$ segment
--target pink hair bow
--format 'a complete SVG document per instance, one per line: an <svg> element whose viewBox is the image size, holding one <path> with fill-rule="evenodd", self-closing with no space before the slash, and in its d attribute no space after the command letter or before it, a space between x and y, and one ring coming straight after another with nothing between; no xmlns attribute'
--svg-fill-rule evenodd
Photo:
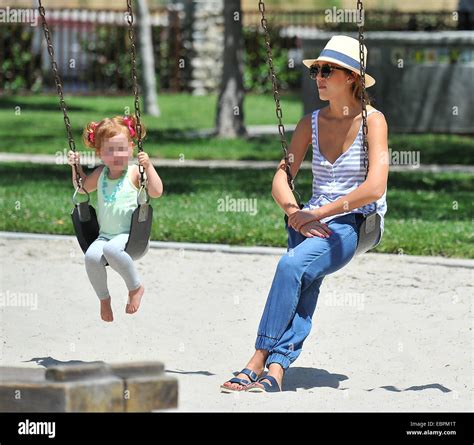
<svg viewBox="0 0 474 445"><path fill-rule="evenodd" d="M133 139L136 135L136 131L133 125L133 121L132 120L129 116L125 116L123 120L124 122L127 126L129 130L130 134L130 135Z"/></svg>
<svg viewBox="0 0 474 445"><path fill-rule="evenodd" d="M89 132L88 135L88 141L93 144L95 139L95 130L98 124L96 123L92 123L90 126Z"/></svg>

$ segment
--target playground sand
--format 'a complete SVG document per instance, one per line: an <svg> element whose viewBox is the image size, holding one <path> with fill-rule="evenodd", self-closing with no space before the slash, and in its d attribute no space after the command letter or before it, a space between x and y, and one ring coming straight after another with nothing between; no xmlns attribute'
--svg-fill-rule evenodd
<svg viewBox="0 0 474 445"><path fill-rule="evenodd" d="M99 302L87 278L82 252L75 240L21 240L0 238L2 256L0 306L1 334L0 365L34 367L73 362L156 360L164 362L167 374L179 380L179 411L385 411L472 411L474 407L472 382L473 356L472 318L474 261L400 255L367 254L354 259L349 265L324 280L313 321L313 329L298 360L287 371L282 394L235 393L221 394L218 386L232 376L231 372L242 369L252 352L257 329L279 256L165 249L153 249L136 264L146 289L138 314L125 314L127 291L121 277L108 268L109 283L115 319L113 323L101 322L99 314Z"/></svg>

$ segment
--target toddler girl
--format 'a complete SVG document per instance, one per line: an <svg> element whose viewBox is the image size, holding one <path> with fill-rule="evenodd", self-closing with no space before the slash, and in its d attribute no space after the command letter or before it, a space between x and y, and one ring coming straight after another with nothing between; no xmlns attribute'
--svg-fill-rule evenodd
<svg viewBox="0 0 474 445"><path fill-rule="evenodd" d="M102 320L109 322L113 321L113 314L111 306L111 300L107 286L106 264L119 273L130 291L125 313L132 314L138 310L144 290L133 261L139 258L133 258L124 250L128 240L132 214L137 206L137 195L140 175L138 165L132 165L134 144L133 140L137 134L135 117L131 116L117 116L113 118L106 118L98 122L90 122L84 129L83 139L86 146L93 148L104 163L87 176L80 165L79 153L70 151L68 159L70 165L78 164L78 171L82 181L83 189L89 193L98 190L98 210L99 236L90 246L85 254L86 270L90 281L100 301L100 311ZM152 198L159 198L163 192L163 184L146 153L140 152L138 156L138 162L144 169L147 179L148 194ZM142 138L145 136L145 127L141 125ZM73 184L77 188L76 178L73 171ZM79 193L85 193L82 189Z"/></svg>

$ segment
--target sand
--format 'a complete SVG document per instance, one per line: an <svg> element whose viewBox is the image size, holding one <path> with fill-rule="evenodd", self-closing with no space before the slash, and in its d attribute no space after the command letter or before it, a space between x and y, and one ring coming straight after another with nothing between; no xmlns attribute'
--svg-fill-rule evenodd
<svg viewBox="0 0 474 445"><path fill-rule="evenodd" d="M179 380L179 411L386 411L473 411L473 309L474 261L400 255L368 254L356 258L343 269L324 279L313 322L313 329L299 358L287 372L282 394L221 394L218 386L244 366L252 353L258 324L280 255L190 251L186 249L153 249L137 264L146 289L139 312L133 315L124 314L127 292L122 279L112 270L108 271L115 321L109 324L99 319L99 303L86 276L83 256L76 241L68 237L51 240L8 239L0 236L1 266L0 311L1 322L0 365L34 367L70 362L156 360L164 362L167 373Z"/></svg>

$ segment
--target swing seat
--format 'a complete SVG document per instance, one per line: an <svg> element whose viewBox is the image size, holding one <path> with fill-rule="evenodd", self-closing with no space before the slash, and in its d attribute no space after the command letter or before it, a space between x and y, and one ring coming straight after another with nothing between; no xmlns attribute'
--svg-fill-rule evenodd
<svg viewBox="0 0 474 445"><path fill-rule="evenodd" d="M151 233L153 214L153 209L149 203L142 203L133 212L131 220L131 226L129 234L129 238L125 248L125 250L133 259L137 259L144 255L148 246Z"/></svg>
<svg viewBox="0 0 474 445"><path fill-rule="evenodd" d="M128 239L125 250L133 259L137 259L141 257L146 253L151 233L153 214L153 209L149 203L141 203L134 211L131 218L131 225ZM77 239L82 250L85 254L89 247L99 236L99 226L95 209L87 201L76 204L71 214L74 229Z"/></svg>
<svg viewBox="0 0 474 445"><path fill-rule="evenodd" d="M355 253L355 255L360 255L376 247L381 242L381 217L377 212L373 212L367 215L363 215L362 213L356 213L356 216L363 219L358 231L358 241ZM288 225L288 217L285 213L284 219L285 221L285 225ZM300 209L304 207L303 203L299 203Z"/></svg>
<svg viewBox="0 0 474 445"><path fill-rule="evenodd" d="M87 202L80 202L82 203L76 204L71 214L74 229L76 237L83 252L85 253L91 244L96 240L99 235L99 226L95 209Z"/></svg>
<svg viewBox="0 0 474 445"><path fill-rule="evenodd" d="M358 243L356 248L355 255L362 254L376 247L380 243L381 237L381 217L378 213L374 212L364 216L363 214L363 221L359 229L358 238Z"/></svg>

